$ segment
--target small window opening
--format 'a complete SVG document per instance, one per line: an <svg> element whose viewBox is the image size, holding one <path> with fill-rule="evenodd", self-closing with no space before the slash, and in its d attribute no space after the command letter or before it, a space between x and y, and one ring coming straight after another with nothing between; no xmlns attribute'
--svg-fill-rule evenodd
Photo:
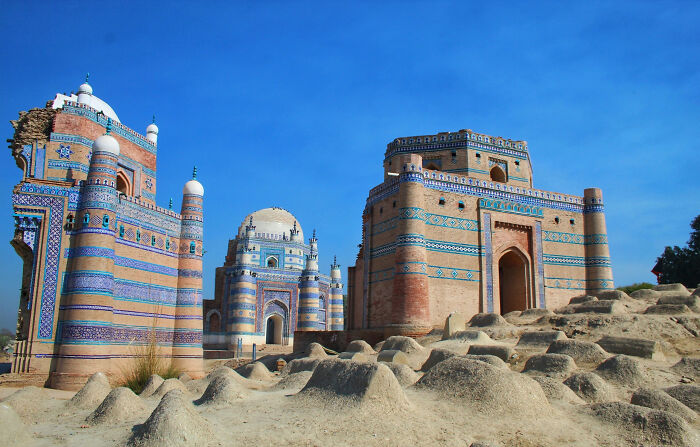
<svg viewBox="0 0 700 447"><path fill-rule="evenodd" d="M90 214L86 212L84 215L83 219L83 223L84 225L88 225L90 220Z"/></svg>
<svg viewBox="0 0 700 447"><path fill-rule="evenodd" d="M445 201L444 197L440 197L439 201L439 205L445 205L446 201Z"/></svg>
<svg viewBox="0 0 700 447"><path fill-rule="evenodd" d="M166 250L169 250L170 248L170 240L168 239L166 239L165 246L166 246Z"/></svg>
<svg viewBox="0 0 700 447"><path fill-rule="evenodd" d="M140 229L137 229L136 236L136 240L138 243L141 239L141 234Z"/></svg>
<svg viewBox="0 0 700 447"><path fill-rule="evenodd" d="M102 226L104 228L108 228L109 226L109 216L105 214L103 217Z"/></svg>
<svg viewBox="0 0 700 447"><path fill-rule="evenodd" d="M480 158L481 156L481 154L480 153L476 153L476 158Z"/></svg>
<svg viewBox="0 0 700 447"><path fill-rule="evenodd" d="M516 160L515 163L516 166L519 166L520 163L519 160Z"/></svg>
<svg viewBox="0 0 700 447"><path fill-rule="evenodd" d="M556 224L559 224L560 220L560 219L559 217L555 217L554 221L555 221Z"/></svg>
<svg viewBox="0 0 700 447"><path fill-rule="evenodd" d="M464 209L465 207L465 205L463 201L459 201L458 204L458 208L460 209Z"/></svg>
<svg viewBox="0 0 700 447"><path fill-rule="evenodd" d="M119 236L123 238L125 233L125 227L122 225L120 225L119 230Z"/></svg>
<svg viewBox="0 0 700 447"><path fill-rule="evenodd" d="M190 254L194 254L196 249L196 245L195 242L190 242L189 250Z"/></svg>
<svg viewBox="0 0 700 447"><path fill-rule="evenodd" d="M575 225L575 221L574 219L570 219L570 223L571 225Z"/></svg>
<svg viewBox="0 0 700 447"><path fill-rule="evenodd" d="M154 235L152 235L151 240L151 245L154 246L156 245L156 236Z"/></svg>
<svg viewBox="0 0 700 447"><path fill-rule="evenodd" d="M457 156L457 152L456 151L452 151L451 154L451 155L453 158Z"/></svg>
<svg viewBox="0 0 700 447"><path fill-rule="evenodd" d="M392 206L392 208L396 208L396 201L393 201Z"/></svg>
<svg viewBox="0 0 700 447"><path fill-rule="evenodd" d="M277 259L274 257L269 257L267 260L267 267L273 268L277 268L278 264Z"/></svg>
<svg viewBox="0 0 700 447"><path fill-rule="evenodd" d="M379 211L380 215L383 214L383 207L380 207Z"/></svg>

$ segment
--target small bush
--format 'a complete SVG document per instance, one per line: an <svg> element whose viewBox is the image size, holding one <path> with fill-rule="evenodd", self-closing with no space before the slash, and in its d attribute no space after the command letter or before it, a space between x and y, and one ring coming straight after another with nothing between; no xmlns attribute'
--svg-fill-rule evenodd
<svg viewBox="0 0 700 447"><path fill-rule="evenodd" d="M172 363L172 361L163 357L160 353L160 349L157 342L155 327L149 332L148 341L145 345L134 345L132 350L134 357L132 364L122 370L123 380L121 385L130 388L134 393L138 394L142 391L151 375L156 374L160 376L164 379L172 378L176 378L182 373Z"/></svg>
<svg viewBox="0 0 700 447"><path fill-rule="evenodd" d="M640 283L635 283L631 285L619 287L617 289L629 294L637 290L644 289L651 289L655 286L652 284L647 282L644 282Z"/></svg>

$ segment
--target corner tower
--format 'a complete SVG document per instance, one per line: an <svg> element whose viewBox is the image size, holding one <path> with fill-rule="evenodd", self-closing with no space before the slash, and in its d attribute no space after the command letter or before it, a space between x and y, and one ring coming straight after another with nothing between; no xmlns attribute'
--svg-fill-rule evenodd
<svg viewBox="0 0 700 447"><path fill-rule="evenodd" d="M307 256L305 269L302 273L300 284L298 319L298 331L313 331L318 330L319 292L319 275L317 257L317 242L315 230L310 241L310 252Z"/></svg>
<svg viewBox="0 0 700 447"><path fill-rule="evenodd" d="M602 191L598 188L586 188L584 192L584 239L586 266L586 293L594 294L603 290L614 289L613 276L611 267Z"/></svg>
<svg viewBox="0 0 700 447"><path fill-rule="evenodd" d="M334 261L331 267L331 282L329 292L330 297L329 306L330 319L329 320L330 326L329 330L338 331L344 330L344 317L343 288L340 267L337 263L335 256Z"/></svg>

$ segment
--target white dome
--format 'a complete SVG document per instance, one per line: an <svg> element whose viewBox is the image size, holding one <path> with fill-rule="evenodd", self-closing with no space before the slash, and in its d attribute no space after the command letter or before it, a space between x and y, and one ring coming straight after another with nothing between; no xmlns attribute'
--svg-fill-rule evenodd
<svg viewBox="0 0 700 447"><path fill-rule="evenodd" d="M148 133L153 133L157 134L159 129L155 123L151 123L153 124L148 125L146 131Z"/></svg>
<svg viewBox="0 0 700 447"><path fill-rule="evenodd" d="M119 144L115 138L108 134L106 134L97 138L94 142L92 147L94 151L103 151L111 153L118 156L120 152Z"/></svg>
<svg viewBox="0 0 700 447"><path fill-rule="evenodd" d="M87 82L80 85L78 91L79 95L81 93L92 94L93 90L91 86L90 86Z"/></svg>
<svg viewBox="0 0 700 447"><path fill-rule="evenodd" d="M301 240L303 241L303 231L297 219L288 211L277 207L272 207L259 210L248 215L244 218L238 230L238 235L242 237L245 236L245 227L249 224L251 216L253 219L253 224L255 227L255 233L261 235L261 237L275 239L282 239L283 233L289 238L289 232L293 227L295 222L297 222L297 228Z"/></svg>
<svg viewBox="0 0 700 447"><path fill-rule="evenodd" d="M192 179L185 184L183 188L183 194L198 195L203 197L204 193L204 189L200 182L194 179Z"/></svg>

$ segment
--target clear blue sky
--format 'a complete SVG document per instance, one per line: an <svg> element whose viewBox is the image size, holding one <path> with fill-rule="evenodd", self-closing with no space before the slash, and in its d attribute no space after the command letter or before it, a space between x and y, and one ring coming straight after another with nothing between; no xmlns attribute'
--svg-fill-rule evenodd
<svg viewBox="0 0 700 447"><path fill-rule="evenodd" d="M489 2L353 2L353 8L338 2L168 2L151 6L144 2L4 2L0 14L0 49L3 61L1 114L3 139L13 137L9 119L17 119L17 111L41 106L58 92L75 91L88 71L95 94L110 103L124 124L143 133L154 112L159 126L158 204L165 207L172 196L179 209L182 186L196 163L205 189L205 297L213 297L214 268L223 262L228 241L246 214L262 207L281 206L296 214L308 236L315 226L319 235L320 263L327 274L334 253L344 268L354 262L361 233L361 215L368 190L382 181L382 161L386 143L396 137L470 128L484 133L528 140L536 188L582 195L584 187L600 186L605 196L611 254L617 285L654 280L649 271L665 245L686 243L691 219L700 212L698 169L700 165L700 2ZM8 150L0 170L0 255L4 260L0 276L0 326L14 329L20 284L21 261L7 242L14 235L10 192L21 176Z"/></svg>

